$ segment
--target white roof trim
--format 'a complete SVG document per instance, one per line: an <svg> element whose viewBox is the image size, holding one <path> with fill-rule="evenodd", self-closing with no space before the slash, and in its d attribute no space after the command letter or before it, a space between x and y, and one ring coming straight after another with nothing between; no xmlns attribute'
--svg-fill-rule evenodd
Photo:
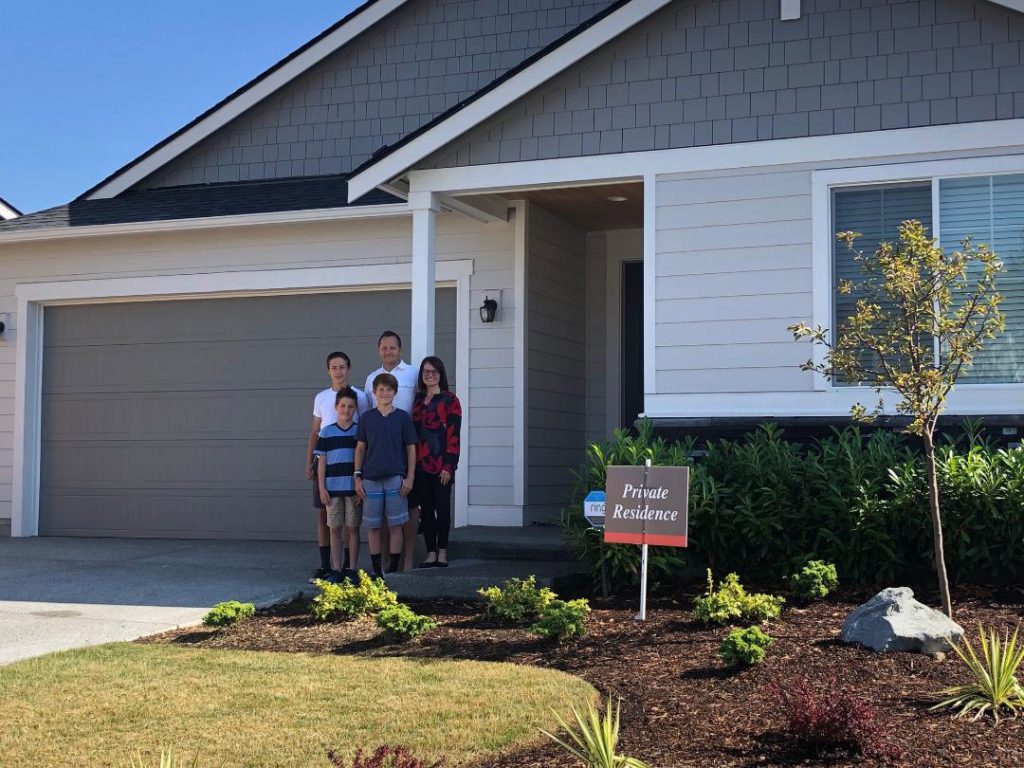
<svg viewBox="0 0 1024 768"><path fill-rule="evenodd" d="M211 217L57 228L19 229L0 233L0 246L10 243L72 239L88 237L185 231L310 222L327 222L354 219L366 219L412 215L408 203L317 209L299 211L247 214Z"/></svg>
<svg viewBox="0 0 1024 768"><path fill-rule="evenodd" d="M0 220L9 220L20 217L20 213L0 199Z"/></svg>
<svg viewBox="0 0 1024 768"><path fill-rule="evenodd" d="M156 151L132 163L112 178L103 183L89 194L86 199L111 198L131 187L270 95L404 4L407 0L377 0L340 27L269 75L259 80L237 96Z"/></svg>
<svg viewBox="0 0 1024 768"><path fill-rule="evenodd" d="M996 4L1003 6L1019 12L1024 13L1024 0L990 0Z"/></svg>
<svg viewBox="0 0 1024 768"><path fill-rule="evenodd" d="M668 0L633 0L578 34L482 96L348 180L349 201L353 201L380 185L388 182L420 160L454 140L481 122L528 93L672 1Z"/></svg>

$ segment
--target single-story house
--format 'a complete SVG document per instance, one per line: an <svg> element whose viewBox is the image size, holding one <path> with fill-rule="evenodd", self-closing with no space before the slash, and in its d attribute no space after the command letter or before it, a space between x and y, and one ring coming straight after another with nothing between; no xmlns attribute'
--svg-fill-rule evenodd
<svg viewBox="0 0 1024 768"><path fill-rule="evenodd" d="M861 231L866 245L892 235L901 218L919 217L948 245L967 234L992 243L1004 258L1007 330L950 399L950 412L1018 423L1024 398L1024 6L1017 0L372 0L71 203L0 224L0 308L11 320L0 341L0 452L9 468L0 485L0 519L10 518L12 534L306 538L312 526L302 458L313 392L325 385L324 355L337 347L353 355L356 382L375 366L376 334L388 327L406 334L406 360L437 352L446 360L465 408L463 455L456 488L456 524L522 525L552 518L564 503L586 444L643 414L665 425L844 416L862 393L798 370L812 350L785 331L799 319L832 327L839 311L834 282L851 264L832 236L840 228ZM493 319L480 310L488 299L498 303Z"/></svg>

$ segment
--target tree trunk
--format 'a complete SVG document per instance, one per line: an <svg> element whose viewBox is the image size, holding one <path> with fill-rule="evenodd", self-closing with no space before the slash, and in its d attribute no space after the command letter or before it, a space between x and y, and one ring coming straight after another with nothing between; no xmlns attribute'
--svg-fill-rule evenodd
<svg viewBox="0 0 1024 768"><path fill-rule="evenodd" d="M933 434L926 429L922 436L924 443L929 489L930 507L933 528L934 558L938 578L943 612L952 619L952 605L944 554L943 534L939 498Z"/></svg>

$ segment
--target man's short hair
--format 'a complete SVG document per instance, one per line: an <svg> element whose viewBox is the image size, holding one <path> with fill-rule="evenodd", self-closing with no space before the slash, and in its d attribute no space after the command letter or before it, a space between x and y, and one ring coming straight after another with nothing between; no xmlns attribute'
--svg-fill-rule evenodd
<svg viewBox="0 0 1024 768"><path fill-rule="evenodd" d="M329 368L332 361L336 359L342 359L346 362L346 367L351 368L351 361L348 355L341 351L334 351L327 356L326 363L327 367Z"/></svg>
<svg viewBox="0 0 1024 768"><path fill-rule="evenodd" d="M342 399L351 399L358 407L358 398L356 392L350 387L345 387L336 392L335 403L336 406Z"/></svg>
<svg viewBox="0 0 1024 768"><path fill-rule="evenodd" d="M372 387L375 392L380 386L384 386L392 390L397 393L399 388L397 379L394 375L385 372L377 375L374 379Z"/></svg>
<svg viewBox="0 0 1024 768"><path fill-rule="evenodd" d="M396 339L397 345L401 350L402 346L402 341L400 336L397 332L390 330L385 330L380 336L378 340L378 347L380 347L381 342L388 337L393 337Z"/></svg>

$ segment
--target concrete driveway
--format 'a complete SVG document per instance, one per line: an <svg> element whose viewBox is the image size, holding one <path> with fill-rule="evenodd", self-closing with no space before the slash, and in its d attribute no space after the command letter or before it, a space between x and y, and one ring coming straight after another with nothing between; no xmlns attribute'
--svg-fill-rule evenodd
<svg viewBox="0 0 1024 768"><path fill-rule="evenodd" d="M135 638L182 626L196 625L208 608L219 601L233 599L265 605L293 596L304 588L318 557L314 543L285 542L91 539L87 538L4 538L0 540L0 665L53 651Z"/></svg>

